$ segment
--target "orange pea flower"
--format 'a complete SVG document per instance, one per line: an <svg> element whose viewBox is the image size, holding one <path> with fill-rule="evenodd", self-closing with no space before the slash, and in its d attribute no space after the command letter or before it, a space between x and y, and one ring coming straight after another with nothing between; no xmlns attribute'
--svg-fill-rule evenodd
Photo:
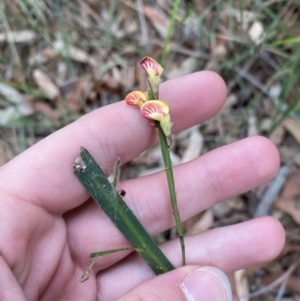
<svg viewBox="0 0 300 301"><path fill-rule="evenodd" d="M144 57L140 63L141 67L148 73L149 77L159 77L162 75L163 71L164 70L160 64L153 59L149 57Z"/></svg>
<svg viewBox="0 0 300 301"><path fill-rule="evenodd" d="M126 96L125 100L126 104L131 105L135 105L140 107L147 101L147 97L146 97L145 93L144 93L140 91L133 91Z"/></svg>
<svg viewBox="0 0 300 301"><path fill-rule="evenodd" d="M159 121L162 129L166 137L170 137L171 135L171 128L173 124L171 121L169 112L169 108L167 104L163 101L159 100L151 100L146 102L140 107L140 109L141 115L146 118L152 120Z"/></svg>
<svg viewBox="0 0 300 301"><path fill-rule="evenodd" d="M149 57L144 57L140 63L141 67L146 71L149 76L149 83L153 92L155 96L159 96L158 95L159 86L162 80L161 81L161 76L164 70L160 64L153 59Z"/></svg>

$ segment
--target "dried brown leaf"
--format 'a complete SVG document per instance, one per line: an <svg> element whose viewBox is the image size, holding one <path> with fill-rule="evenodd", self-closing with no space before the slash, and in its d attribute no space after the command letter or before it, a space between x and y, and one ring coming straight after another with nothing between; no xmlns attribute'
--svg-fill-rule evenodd
<svg viewBox="0 0 300 301"><path fill-rule="evenodd" d="M38 69L35 69L33 73L33 77L38 87L46 94L49 99L53 99L57 98L60 94L60 92L58 88L49 77L46 73Z"/></svg>
<svg viewBox="0 0 300 301"><path fill-rule="evenodd" d="M285 132L285 130L283 126L281 125L277 127L272 133L269 137L270 140L276 145L280 145L283 139Z"/></svg>
<svg viewBox="0 0 300 301"><path fill-rule="evenodd" d="M20 104L25 100L25 96L18 91L14 88L4 83L0 83L0 94L4 96L9 102L16 104Z"/></svg>
<svg viewBox="0 0 300 301"><path fill-rule="evenodd" d="M162 162L161 155L160 145L155 145L140 154L139 156L135 157L132 161L133 164L138 165L151 166L159 164L159 162Z"/></svg>
<svg viewBox="0 0 300 301"><path fill-rule="evenodd" d="M284 121L284 126L287 130L296 140L300 145L300 123L293 119L289 118Z"/></svg>
<svg viewBox="0 0 300 301"><path fill-rule="evenodd" d="M35 102L34 106L36 111L38 111L42 113L47 117L53 121L55 121L59 120L59 116L57 114L47 103L43 102Z"/></svg>
<svg viewBox="0 0 300 301"><path fill-rule="evenodd" d="M296 171L290 176L285 185L282 193L280 198L277 199L275 203L276 208L277 208L291 215L296 223L300 224L300 171Z"/></svg>
<svg viewBox="0 0 300 301"><path fill-rule="evenodd" d="M249 110L248 117L248 136L253 136L258 135L258 130L257 126L256 113L255 115L254 110Z"/></svg>
<svg viewBox="0 0 300 301"><path fill-rule="evenodd" d="M127 67L125 67L120 70L121 76L121 82L124 87L129 90L133 88L135 79L135 69L133 66Z"/></svg>
<svg viewBox="0 0 300 301"><path fill-rule="evenodd" d="M299 196L300 196L300 170L297 170L291 174L286 183L282 192L282 193L281 197L286 198L293 198Z"/></svg>
<svg viewBox="0 0 300 301"><path fill-rule="evenodd" d="M175 66L175 68L171 68L173 69L166 73L165 74L166 78L169 79L176 78L190 73L194 71L196 64L197 61L196 58L190 57L184 60L183 60L179 66Z"/></svg>
<svg viewBox="0 0 300 301"><path fill-rule="evenodd" d="M147 76L143 69L138 66L137 66L135 70L136 70L136 76L138 80L138 90L142 91L146 91L148 86L148 81Z"/></svg>
<svg viewBox="0 0 300 301"><path fill-rule="evenodd" d="M248 279L247 279L245 270L243 269L244 270L239 270L235 272L234 273L234 277L236 290L236 294L239 296L243 296L242 300L247 301L250 299L246 297L249 293L249 288Z"/></svg>
<svg viewBox="0 0 300 301"><path fill-rule="evenodd" d="M300 199L281 198L280 198L276 201L275 206L275 207L291 215L296 223L299 224L300 224Z"/></svg>
<svg viewBox="0 0 300 301"><path fill-rule="evenodd" d="M69 92L66 97L69 107L73 110L77 112L79 112L82 108L84 103L84 99L86 98L91 87L89 81L82 79L80 80L78 80L76 84L74 89Z"/></svg>
<svg viewBox="0 0 300 301"><path fill-rule="evenodd" d="M203 232L209 229L213 226L214 220L212 209L211 208L202 213L190 219L185 223L184 227L187 229L186 232L187 235L191 235Z"/></svg>
<svg viewBox="0 0 300 301"><path fill-rule="evenodd" d="M30 30L19 30L21 31L2 32L0 32L0 42L17 43L32 43L36 38L36 33Z"/></svg>
<svg viewBox="0 0 300 301"><path fill-rule="evenodd" d="M258 45L259 44L263 42L266 36L265 31L264 33L264 28L262 23L258 21L255 21L251 26L249 29L248 33L250 38L254 43Z"/></svg>
<svg viewBox="0 0 300 301"><path fill-rule="evenodd" d="M244 202L242 202L241 198L237 197L238 198L228 200L225 202L219 202L213 205L212 209L215 217L216 217L219 219L229 215L230 213L235 211L244 209L245 205Z"/></svg>
<svg viewBox="0 0 300 301"><path fill-rule="evenodd" d="M182 163L190 161L196 159L201 153L203 147L204 139L198 128L199 127L194 127L192 132L190 135L189 139L188 146L185 150L182 156Z"/></svg>
<svg viewBox="0 0 300 301"><path fill-rule="evenodd" d="M89 64L94 67L97 67L98 64L96 60L86 52L83 50L79 48L69 45L66 47L65 43L61 40L59 39L55 41L53 45L55 52L65 57L69 57L78 62L83 63Z"/></svg>
<svg viewBox="0 0 300 301"><path fill-rule="evenodd" d="M15 155L11 146L9 146L9 144L3 140L0 139L0 166L4 165L6 163L12 159Z"/></svg>
<svg viewBox="0 0 300 301"><path fill-rule="evenodd" d="M287 282L286 289L287 291L300 294L300 278L296 276L290 275ZM277 272L279 273L275 273L268 275L267 274L264 278L263 276L262 283L264 285L268 285L273 282L277 279L284 275L284 272Z"/></svg>
<svg viewBox="0 0 300 301"><path fill-rule="evenodd" d="M144 5L144 13L146 16L151 22L162 38L165 38L167 34L168 26L168 17L160 10L158 10L157 6L156 8L146 5Z"/></svg>
<svg viewBox="0 0 300 301"><path fill-rule="evenodd" d="M286 145L283 140L283 146L281 146L280 145L279 150L281 157L281 161L286 164L292 161L290 160L292 160L295 162L297 162L297 156L298 158L300 154L299 151L299 147L295 142L294 145Z"/></svg>

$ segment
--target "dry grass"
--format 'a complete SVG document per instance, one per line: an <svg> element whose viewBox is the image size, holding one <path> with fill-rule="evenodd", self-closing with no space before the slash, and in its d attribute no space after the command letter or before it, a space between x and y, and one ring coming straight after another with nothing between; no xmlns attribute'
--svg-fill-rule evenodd
<svg viewBox="0 0 300 301"><path fill-rule="evenodd" d="M202 231L211 227L235 223L252 218L257 213L259 201L269 199L271 213L282 221L286 229L287 243L283 254L273 263L244 271L248 277L245 284L239 272L233 280L238 291L253 292L277 279L278 285L262 292L262 296L254 297L250 300L300 300L300 288L299 268L295 262L298 255L300 212L297 206L299 196L300 136L299 104L300 100L300 4L298 0L201 1L181 1L177 13L172 10L172 1L165 0L81 1L69 1L5 0L0 6L0 165L52 132L94 109L123 99L127 92L133 89L145 89L146 79L137 66L140 58L149 54L156 59L164 59L166 79L205 69L213 70L221 74L228 86L228 97L225 107L217 117L175 138L174 161L183 162L221 145L255 134L268 136L279 148L283 170L276 182L219 205L190 221L187 231ZM127 165L123 175L127 177L144 174L159 164L155 148ZM175 19L174 26L169 27L171 18ZM173 33L169 43L168 32Z"/></svg>

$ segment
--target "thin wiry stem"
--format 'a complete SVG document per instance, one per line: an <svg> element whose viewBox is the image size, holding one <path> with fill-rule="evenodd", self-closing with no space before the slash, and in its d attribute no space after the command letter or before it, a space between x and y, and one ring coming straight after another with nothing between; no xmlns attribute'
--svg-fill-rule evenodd
<svg viewBox="0 0 300 301"><path fill-rule="evenodd" d="M170 197L173 213L175 220L177 233L179 237L180 241L182 257L182 265L184 266L186 262L185 255L185 248L184 235L180 215L178 208L175 188L175 184L171 159L170 155L168 139L165 135L159 123L160 122L155 122L156 126L158 129L158 135L163 159L165 167ZM148 90L148 94L150 99L156 99L156 97L152 90L150 85L150 87Z"/></svg>
<svg viewBox="0 0 300 301"><path fill-rule="evenodd" d="M176 0L173 5L171 16L168 28L167 35L165 39L163 48L161 60L160 61L161 65L164 65L165 60L169 45L171 40L172 34L174 29L176 16L179 8L180 2L180 0Z"/></svg>
<svg viewBox="0 0 300 301"><path fill-rule="evenodd" d="M175 218L177 232L179 237L180 241L182 256L182 265L185 265L185 245L182 225L180 215L178 208L177 201L173 171L168 144L168 140L161 128L159 124L157 125L158 129L158 133L161 149L162 154L165 166L165 170L167 178L170 196L171 204L172 204L173 214Z"/></svg>

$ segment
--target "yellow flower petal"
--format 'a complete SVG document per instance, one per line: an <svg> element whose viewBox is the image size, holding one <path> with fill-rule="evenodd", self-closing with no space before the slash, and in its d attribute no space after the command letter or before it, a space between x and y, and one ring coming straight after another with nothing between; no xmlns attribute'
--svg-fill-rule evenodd
<svg viewBox="0 0 300 301"><path fill-rule="evenodd" d="M140 63L141 67L148 73L149 77L160 77L164 70L160 64L153 59L149 57L144 57Z"/></svg>
<svg viewBox="0 0 300 301"><path fill-rule="evenodd" d="M140 111L142 116L148 119L159 121L162 121L167 114L168 116L169 111L169 107L168 107L167 103L164 102L159 100L151 100L146 102L141 106Z"/></svg>
<svg viewBox="0 0 300 301"><path fill-rule="evenodd" d="M147 101L147 97L146 96L143 92L139 91L133 91L126 96L125 100L126 104L131 105L136 105L140 107L141 105Z"/></svg>

